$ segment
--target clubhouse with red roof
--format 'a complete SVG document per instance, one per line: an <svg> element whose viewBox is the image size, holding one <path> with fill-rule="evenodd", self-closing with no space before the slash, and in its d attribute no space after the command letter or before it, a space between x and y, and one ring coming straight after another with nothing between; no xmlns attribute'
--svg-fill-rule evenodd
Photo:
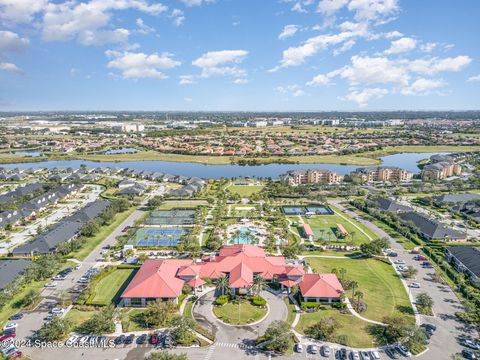
<svg viewBox="0 0 480 360"><path fill-rule="evenodd" d="M224 276L228 277L230 294L250 295L255 276L260 276L267 282L278 281L282 289L288 291L294 286L298 285L303 301L312 302L332 303L341 301L343 289L335 274L306 274L302 265L287 263L283 256L267 256L262 248L254 245L228 245L221 248L218 255L204 257L197 261L180 259L146 260L134 277L121 296L123 306L131 306L144 307L149 301L164 300L169 300L177 302L186 283L196 291L203 290L205 279L215 280Z"/></svg>

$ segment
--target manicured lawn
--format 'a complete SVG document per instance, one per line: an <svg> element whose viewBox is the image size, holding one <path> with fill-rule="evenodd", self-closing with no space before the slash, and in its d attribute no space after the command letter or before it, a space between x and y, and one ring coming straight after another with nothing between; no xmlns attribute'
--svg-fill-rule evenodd
<svg viewBox="0 0 480 360"><path fill-rule="evenodd" d="M226 323L234 325L244 325L256 322L265 316L267 312L267 308L258 307L253 305L247 300L240 300L238 303L230 302L222 306L213 306L213 313L221 320Z"/></svg>
<svg viewBox="0 0 480 360"><path fill-rule="evenodd" d="M79 260L83 260L109 235L124 221L137 209L134 206L129 209L121 213L116 214L111 224L106 226L102 226L98 234L93 237L87 239L86 243L78 250L68 255L68 258L74 258Z"/></svg>
<svg viewBox="0 0 480 360"><path fill-rule="evenodd" d="M361 245L359 244L370 242L370 239L360 230L351 223L347 221L338 215L330 215L326 216L313 216L309 218L303 217L304 221L310 225L315 234L315 239L322 239L328 241L333 244L342 244L351 243L354 245ZM338 239L335 235L337 228L337 224L343 225L349 234L354 234L353 239L349 236L345 239ZM364 230L362 226L359 227L374 239L377 237ZM325 232L323 233L320 231L322 228ZM336 234L338 237L338 232Z"/></svg>
<svg viewBox="0 0 480 360"><path fill-rule="evenodd" d="M71 321L73 325L73 328L76 329L87 320L94 316L98 312L96 311L81 311L77 309L74 308L69 311L65 317L67 319Z"/></svg>
<svg viewBox="0 0 480 360"><path fill-rule="evenodd" d="M207 206L208 202L204 200L189 200L175 201L171 201L167 200L158 207L157 210L170 210L174 208L194 208L200 206Z"/></svg>
<svg viewBox="0 0 480 360"><path fill-rule="evenodd" d="M35 282L30 284L23 289L17 294L13 296L13 298L1 309L0 314L0 325L2 325L6 322L8 318L18 312L21 312L21 301L30 290L36 290L38 291L43 288L44 282Z"/></svg>
<svg viewBox="0 0 480 360"><path fill-rule="evenodd" d="M363 301L367 304L367 310L361 314L365 317L372 320L381 321L385 316L389 316L395 314L403 314L409 316L413 316L413 311L406 291L400 280L391 265L380 260L372 259L355 259L307 258L306 259L315 272L321 273L330 272L334 268L338 269L343 268L347 270L346 278L357 281L359 286L355 291L361 291L364 295ZM347 290L347 296L351 297L351 291Z"/></svg>
<svg viewBox="0 0 480 360"><path fill-rule="evenodd" d="M233 185L227 188L229 192L237 194L243 198L247 198L256 193L260 192L264 187L263 185L242 186L237 186Z"/></svg>
<svg viewBox="0 0 480 360"><path fill-rule="evenodd" d="M121 319L123 330L124 332L139 331L148 330L148 328L144 326L143 317L144 309L126 309L127 311L122 314L122 321Z"/></svg>
<svg viewBox="0 0 480 360"><path fill-rule="evenodd" d="M108 305L112 303L116 303L121 293L128 283L131 278L133 277L134 269L117 269L106 276L99 281L96 285L94 290L95 294L92 300L92 304L101 304Z"/></svg>
<svg viewBox="0 0 480 360"><path fill-rule="evenodd" d="M336 335L337 337L344 336L346 337L346 343L345 345L355 347L364 347L368 348L374 346L374 338L371 334L370 328L373 325L361 320L354 316L349 314L341 314L338 310L327 307L326 310L322 310L312 313L305 313L301 315L299 323L295 329L301 333L303 333L310 326L318 322L321 318L330 317L334 318L339 324Z"/></svg>
<svg viewBox="0 0 480 360"><path fill-rule="evenodd" d="M287 296L284 300L288 310L288 314L286 322L291 325L293 322L296 316L296 309L294 304L290 302L289 298Z"/></svg>

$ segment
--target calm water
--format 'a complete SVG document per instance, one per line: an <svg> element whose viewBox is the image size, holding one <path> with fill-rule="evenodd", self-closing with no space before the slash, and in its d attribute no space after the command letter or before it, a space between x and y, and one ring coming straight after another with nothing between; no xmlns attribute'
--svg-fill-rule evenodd
<svg viewBox="0 0 480 360"><path fill-rule="evenodd" d="M194 176L204 178L217 178L224 177L228 178L251 177L268 178L266 177L277 178L281 174L289 170L316 168L322 168L331 170L344 175L362 166L331 164L272 164L256 166L224 165L207 165L195 163L156 161L114 162L97 162L77 160L70 160L62 161L53 160L39 162L11 164L0 164L1 167L10 168L23 168L38 167L51 168L58 167L62 168L69 167L79 167L83 164L89 168L102 167L123 167L146 170L185 176L190 177ZM414 173L418 173L417 161L428 158L435 154L446 154L444 153L400 153L402 154L391 155L381 158L384 166L397 166L408 170Z"/></svg>

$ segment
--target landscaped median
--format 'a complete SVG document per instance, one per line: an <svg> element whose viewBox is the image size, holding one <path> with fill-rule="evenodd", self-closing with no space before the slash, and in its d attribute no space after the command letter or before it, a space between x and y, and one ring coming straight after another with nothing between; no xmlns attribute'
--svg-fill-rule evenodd
<svg viewBox="0 0 480 360"><path fill-rule="evenodd" d="M265 299L259 296L244 296L246 297L238 296L232 298L228 295L222 295L217 298L216 303L213 307L212 312L219 320L229 325L241 326L253 324L261 320L267 316L268 312L268 306Z"/></svg>

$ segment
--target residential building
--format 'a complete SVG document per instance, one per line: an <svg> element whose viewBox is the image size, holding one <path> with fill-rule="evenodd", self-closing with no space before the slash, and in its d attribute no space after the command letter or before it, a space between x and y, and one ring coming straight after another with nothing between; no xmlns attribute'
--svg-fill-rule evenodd
<svg viewBox="0 0 480 360"><path fill-rule="evenodd" d="M426 215L418 213L413 211L405 212L399 214L400 218L407 222L412 222L418 230L421 236L427 240L466 240L466 235L458 231L449 228L444 225L438 221L433 219L428 218Z"/></svg>
<svg viewBox="0 0 480 360"><path fill-rule="evenodd" d="M472 280L476 280L480 278L480 246L459 246L457 247L445 247L445 257L448 262L453 264L453 265L457 271L464 273L471 277Z"/></svg>
<svg viewBox="0 0 480 360"><path fill-rule="evenodd" d="M393 212L400 212L409 211L413 210L408 206L402 205L392 199L380 197L374 197L369 199L374 202L375 202L377 207L383 210Z"/></svg>
<svg viewBox="0 0 480 360"><path fill-rule="evenodd" d="M30 260L19 259L17 260L0 260L0 271L1 275L0 278L0 291L2 291L11 283L18 277L22 275L25 271L31 264Z"/></svg>
<svg viewBox="0 0 480 360"><path fill-rule="evenodd" d="M352 172L351 175L359 177L363 182L385 181L394 182L401 182L410 181L413 177L413 173L404 169L398 167L382 166L375 167L371 167L359 168Z"/></svg>
<svg viewBox="0 0 480 360"><path fill-rule="evenodd" d="M462 167L457 163L453 160L453 158L447 155L434 155L430 157L430 164L425 165L422 170L421 175L422 179L427 180L439 180L447 178L453 176L457 176L461 175L462 171Z"/></svg>
<svg viewBox="0 0 480 360"><path fill-rule="evenodd" d="M304 184L310 184L316 183L330 184L342 182L343 176L340 175L332 171L324 169L308 169L306 170L291 170L284 174L280 175L280 180L287 185L296 186Z"/></svg>
<svg viewBox="0 0 480 360"><path fill-rule="evenodd" d="M178 259L146 260L121 296L124 306L139 306L144 307L148 302L158 300L169 300L177 302L185 283L197 290L202 288L206 279L214 280L224 276L228 278L228 286L232 295L235 294L246 295L251 293L251 289L254 283L254 277L259 276L269 282L275 279L281 284L282 288L287 290L296 285L300 286L302 296L307 301L330 303L340 301L343 289L335 275L331 274L322 274L317 277L312 276L313 274L306 275L302 265L298 264L288 264L282 256L267 256L262 248L254 245L229 245L223 247L216 256L207 256L198 261Z"/></svg>

